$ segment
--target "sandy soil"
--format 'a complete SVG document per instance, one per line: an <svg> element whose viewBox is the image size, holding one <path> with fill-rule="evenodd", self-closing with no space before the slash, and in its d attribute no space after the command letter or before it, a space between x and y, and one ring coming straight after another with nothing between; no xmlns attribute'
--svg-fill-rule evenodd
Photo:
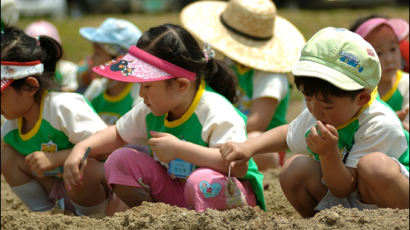
<svg viewBox="0 0 410 230"><path fill-rule="evenodd" d="M29 211L12 192L2 176L1 183L1 229L8 229L384 229L409 229L409 210L384 209L360 211L356 209L348 209L337 207L317 213L313 218L305 219L301 218L287 201L281 190L278 180L279 169L271 169L265 172L265 184L269 185L265 192L265 197L268 211L264 212L258 208L245 207L224 211L209 210L201 213L160 203L144 203L140 206L118 213L111 217L96 216L88 217L78 217L68 213L64 214L61 210L55 209L51 211L42 213L34 213Z"/></svg>

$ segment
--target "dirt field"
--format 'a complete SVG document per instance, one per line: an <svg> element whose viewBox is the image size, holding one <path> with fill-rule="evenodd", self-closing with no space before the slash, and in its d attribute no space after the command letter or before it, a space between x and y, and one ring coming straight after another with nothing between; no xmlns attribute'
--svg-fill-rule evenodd
<svg viewBox="0 0 410 230"><path fill-rule="evenodd" d="M263 212L261 209L247 207L224 211L209 210L201 213L160 203L147 203L124 212L118 213L111 217L92 216L92 217L65 215L58 209L44 213L34 213L29 211L11 191L2 177L1 186L1 229L45 229L49 230L68 229L183 229L316 229L378 229L382 230L391 229L397 230L402 229L409 229L409 210L382 209L362 211L337 207L320 212L312 218L304 219L300 217L287 201L282 192L278 180L279 169L271 169L264 173L266 182L269 186L265 193L267 212Z"/></svg>

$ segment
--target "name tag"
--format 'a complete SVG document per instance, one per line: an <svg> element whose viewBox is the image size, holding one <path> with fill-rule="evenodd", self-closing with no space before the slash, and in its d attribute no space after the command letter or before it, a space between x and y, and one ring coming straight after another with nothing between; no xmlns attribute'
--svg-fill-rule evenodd
<svg viewBox="0 0 410 230"><path fill-rule="evenodd" d="M58 150L58 145L51 140L49 142L41 144L41 151L50 153L53 152L57 152ZM54 169L55 170L47 171L43 172L43 175L46 176L54 176L61 179L63 174L63 166L60 166Z"/></svg>
<svg viewBox="0 0 410 230"><path fill-rule="evenodd" d="M169 163L168 172L168 173L173 179L176 178L188 179L187 178L193 171L195 167L194 165L190 163L180 159L175 159Z"/></svg>

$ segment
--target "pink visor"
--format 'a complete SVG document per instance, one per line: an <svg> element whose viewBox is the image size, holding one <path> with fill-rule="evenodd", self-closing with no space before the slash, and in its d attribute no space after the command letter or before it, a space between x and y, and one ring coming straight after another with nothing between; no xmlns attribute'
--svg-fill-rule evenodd
<svg viewBox="0 0 410 230"><path fill-rule="evenodd" d="M93 71L102 76L115 80L125 82L148 82L164 80L178 77L185 78L191 81L195 81L196 74L178 66L150 54L134 46L132 46L127 53L122 58L108 62L98 66L93 67Z"/></svg>
<svg viewBox="0 0 410 230"><path fill-rule="evenodd" d="M364 38L372 31L377 27L383 24L385 24L391 27L399 41L401 41L406 38L409 34L409 26L408 22L402 19L396 18L391 19L379 18L374 18L368 20L362 24L357 28L355 32Z"/></svg>

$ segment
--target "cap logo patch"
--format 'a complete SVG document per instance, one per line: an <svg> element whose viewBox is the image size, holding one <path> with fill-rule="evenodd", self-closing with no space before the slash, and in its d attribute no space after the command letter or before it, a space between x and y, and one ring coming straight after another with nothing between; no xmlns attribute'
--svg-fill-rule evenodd
<svg viewBox="0 0 410 230"><path fill-rule="evenodd" d="M339 60L349 65L358 70L359 74L360 73L364 70L364 67L360 65L359 59L357 57L350 53L343 51L341 51L341 58L340 56Z"/></svg>
<svg viewBox="0 0 410 230"><path fill-rule="evenodd" d="M375 54L374 54L373 50L369 49L367 49L367 52L369 56L375 57Z"/></svg>

